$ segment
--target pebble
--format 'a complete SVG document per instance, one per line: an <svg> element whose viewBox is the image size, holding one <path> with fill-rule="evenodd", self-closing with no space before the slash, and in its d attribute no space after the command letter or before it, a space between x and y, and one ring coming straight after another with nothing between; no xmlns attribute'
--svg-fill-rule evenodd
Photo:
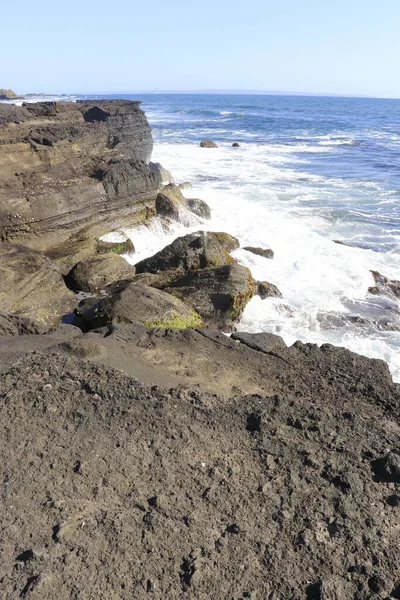
<svg viewBox="0 0 400 600"><path fill-rule="evenodd" d="M45 384L42 389L43 392L47 392L52 390L52 385L50 384Z"/></svg>

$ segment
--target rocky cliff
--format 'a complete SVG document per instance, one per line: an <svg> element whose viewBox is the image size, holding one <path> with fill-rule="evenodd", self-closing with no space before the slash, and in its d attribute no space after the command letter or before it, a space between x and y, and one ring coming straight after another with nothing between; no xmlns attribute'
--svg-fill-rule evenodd
<svg viewBox="0 0 400 600"><path fill-rule="evenodd" d="M160 175L148 167L153 145L150 127L144 113L139 107L140 103L126 100L87 102L41 102L20 106L0 104L0 241L22 241L40 249L48 249L84 228L96 226L99 233L109 231L122 220L136 223L154 212L155 198L160 185Z"/></svg>

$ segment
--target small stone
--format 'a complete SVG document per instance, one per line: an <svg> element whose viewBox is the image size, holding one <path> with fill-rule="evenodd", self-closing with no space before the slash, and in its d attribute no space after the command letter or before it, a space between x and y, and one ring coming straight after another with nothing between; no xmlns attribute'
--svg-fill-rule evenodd
<svg viewBox="0 0 400 600"><path fill-rule="evenodd" d="M204 140L200 142L200 147L205 148L218 148L218 146L214 141L208 140Z"/></svg>
<svg viewBox="0 0 400 600"><path fill-rule="evenodd" d="M43 392L48 392L52 390L52 385L50 384L45 384L42 389Z"/></svg>
<svg viewBox="0 0 400 600"><path fill-rule="evenodd" d="M400 505L400 494L393 494L387 498L387 504L394 507L399 507Z"/></svg>

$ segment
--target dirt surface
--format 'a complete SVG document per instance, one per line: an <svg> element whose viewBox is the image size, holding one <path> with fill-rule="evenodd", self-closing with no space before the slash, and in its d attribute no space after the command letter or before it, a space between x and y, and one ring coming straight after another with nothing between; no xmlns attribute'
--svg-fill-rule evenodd
<svg viewBox="0 0 400 600"><path fill-rule="evenodd" d="M193 366L199 379L211 371L211 361L221 357L208 386L217 381L223 360L231 353L231 374L237 369L239 381L247 366L247 386L252 374L255 387L264 381L265 392L231 396L194 390L145 385L99 361L118 347L117 332L54 340L60 347L27 354L0 374L0 598L8 599L49 600L140 599L369 600L400 598L400 525L399 386L393 385L386 365L337 348L298 344L290 349L258 343L267 353L228 338L213 340L214 333L193 332L182 349L182 333L136 333L133 327L125 349L136 347L150 380L159 367L151 352L164 352L164 362L178 355L178 346L189 358L199 355ZM102 352L80 349L83 342L103 346ZM159 375L179 379L163 365ZM191 378L180 377L181 386Z"/></svg>

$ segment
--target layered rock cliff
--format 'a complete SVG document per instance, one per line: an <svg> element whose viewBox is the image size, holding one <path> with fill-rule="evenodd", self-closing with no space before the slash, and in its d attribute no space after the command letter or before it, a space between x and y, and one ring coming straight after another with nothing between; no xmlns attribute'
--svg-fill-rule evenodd
<svg viewBox="0 0 400 600"><path fill-rule="evenodd" d="M109 100L111 101L43 102L22 105L0 105L0 241L21 241L35 247L46 250L88 226L98 226L98 233L109 231L122 220L134 223L144 219L154 212L155 198L160 185L160 175L150 169L149 164L153 145L150 127L144 113L139 107L140 103L126 100Z"/></svg>

